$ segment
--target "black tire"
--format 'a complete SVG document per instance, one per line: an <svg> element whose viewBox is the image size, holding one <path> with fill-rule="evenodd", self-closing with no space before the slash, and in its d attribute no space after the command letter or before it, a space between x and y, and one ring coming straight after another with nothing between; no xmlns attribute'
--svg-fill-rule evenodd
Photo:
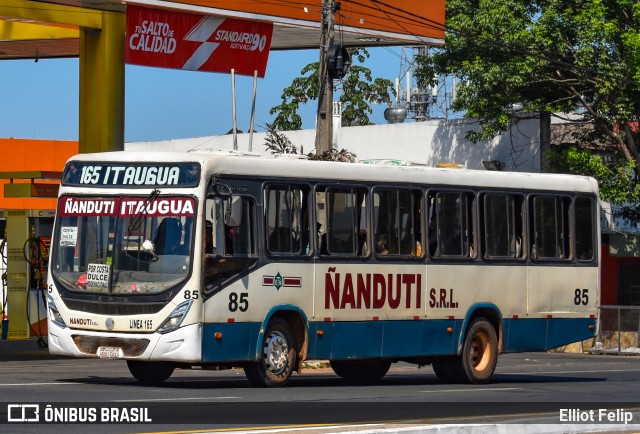
<svg viewBox="0 0 640 434"><path fill-rule="evenodd" d="M127 360L127 364L130 372L137 381L144 385L156 385L161 383L168 379L172 374L175 368L175 364L168 362L155 362L131 360Z"/></svg>
<svg viewBox="0 0 640 434"><path fill-rule="evenodd" d="M333 370L336 374L345 380L353 383L362 384L368 384L377 382L386 375L390 367L391 361L379 360L372 361L368 360L362 361L341 361L333 360L330 363Z"/></svg>
<svg viewBox="0 0 640 434"><path fill-rule="evenodd" d="M440 356L435 359L432 363L432 367L435 374L440 382L445 384L454 383L455 379L450 369L453 362L454 357L448 356Z"/></svg>
<svg viewBox="0 0 640 434"><path fill-rule="evenodd" d="M457 383L478 384L485 384L489 382L494 372L497 363L498 353L497 337L496 332L492 324L484 318L479 317L472 322L466 334L461 356L453 357L448 365L448 370L451 377L451 382Z"/></svg>
<svg viewBox="0 0 640 434"><path fill-rule="evenodd" d="M260 360L245 366L244 371L247 378L254 386L261 387L277 387L285 385L289 380L296 365L296 346L290 329L287 323L278 317L270 321L264 336Z"/></svg>

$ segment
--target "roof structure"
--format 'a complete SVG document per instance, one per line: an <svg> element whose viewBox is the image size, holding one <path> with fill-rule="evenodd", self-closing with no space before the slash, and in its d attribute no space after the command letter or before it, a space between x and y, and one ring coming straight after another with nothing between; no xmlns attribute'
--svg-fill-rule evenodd
<svg viewBox="0 0 640 434"><path fill-rule="evenodd" d="M81 28L100 28L96 12L126 13L126 3L153 8L170 9L207 15L217 15L243 19L273 22L274 27L271 50L307 49L319 47L321 36L321 22L323 15L323 0L246 0L241 2L234 0L138 0L127 2L120 0L55 0L51 1L29 0L3 0L0 10L0 59L15 59L55 57L77 57L80 51L79 32ZM445 0L416 1L412 0L367 0L351 1L335 1L338 6L335 16L336 36L343 46L359 47L405 45L437 45L443 42L444 36Z"/></svg>

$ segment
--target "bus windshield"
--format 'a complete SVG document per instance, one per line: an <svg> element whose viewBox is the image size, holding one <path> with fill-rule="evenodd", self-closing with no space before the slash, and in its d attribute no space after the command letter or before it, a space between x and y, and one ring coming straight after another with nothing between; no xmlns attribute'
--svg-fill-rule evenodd
<svg viewBox="0 0 640 434"><path fill-rule="evenodd" d="M193 232L196 204L194 198L181 196L159 196L159 191L154 190L148 197L112 197L62 196L59 201L55 231L57 235L58 245L52 258L52 275L60 286L68 291L106 294L150 294L163 292L184 282L190 274L192 260Z"/></svg>

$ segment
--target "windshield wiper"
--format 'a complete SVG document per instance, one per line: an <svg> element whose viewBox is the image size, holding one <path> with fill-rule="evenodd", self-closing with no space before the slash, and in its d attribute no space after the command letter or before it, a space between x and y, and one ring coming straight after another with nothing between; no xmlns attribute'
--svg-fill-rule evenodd
<svg viewBox="0 0 640 434"><path fill-rule="evenodd" d="M128 227L128 232L130 236L131 232L138 229L141 223L143 218L146 214L149 204L159 196L161 190L154 189L145 200L141 209L139 213L132 218Z"/></svg>

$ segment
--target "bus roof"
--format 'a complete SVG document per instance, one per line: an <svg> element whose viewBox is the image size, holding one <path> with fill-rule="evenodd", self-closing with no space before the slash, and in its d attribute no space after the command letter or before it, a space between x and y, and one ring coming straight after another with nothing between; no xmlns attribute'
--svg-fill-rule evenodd
<svg viewBox="0 0 640 434"><path fill-rule="evenodd" d="M525 190L532 189L541 190L594 193L598 191L597 181L591 177L561 174L548 174L440 168L417 166L385 165L316 161L302 159L272 158L222 152L141 152L121 151L89 154L78 154L68 161L123 162L197 162L202 163L202 172L206 175L228 175L257 177L263 179L286 179L368 182L396 184L400 183L422 185L448 185Z"/></svg>

